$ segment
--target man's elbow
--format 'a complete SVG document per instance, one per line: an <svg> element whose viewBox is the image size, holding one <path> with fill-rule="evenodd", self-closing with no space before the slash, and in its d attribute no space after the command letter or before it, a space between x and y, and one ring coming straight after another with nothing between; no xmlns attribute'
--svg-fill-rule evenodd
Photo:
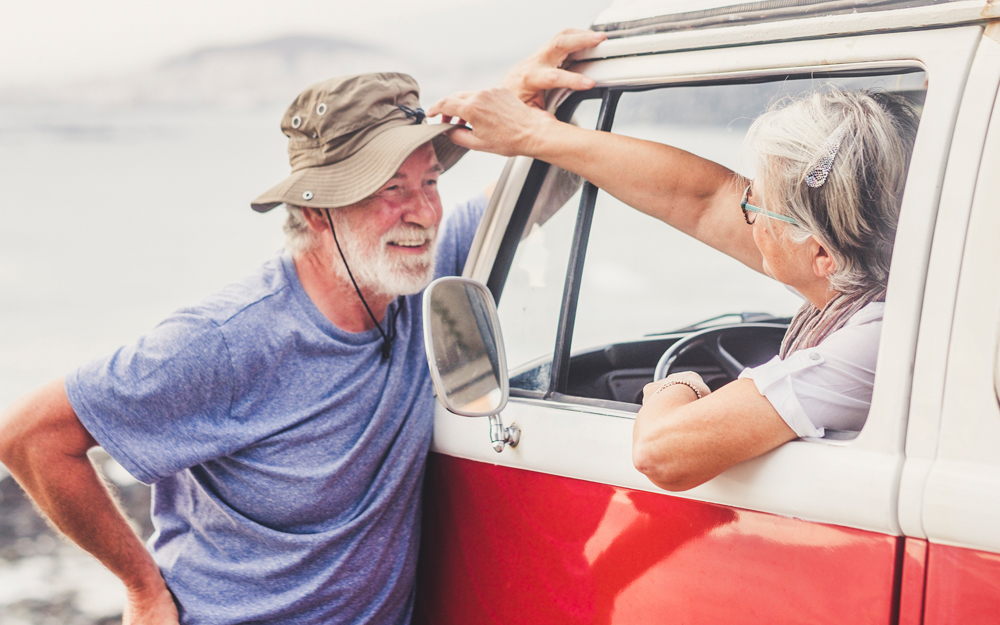
<svg viewBox="0 0 1000 625"><path fill-rule="evenodd" d="M85 456L89 448L95 446L96 442L82 426L72 409L66 396L62 381L57 380L20 398L12 403L0 413L0 462L9 468L36 461L41 457L56 453L73 456Z"/></svg>
<svg viewBox="0 0 1000 625"><path fill-rule="evenodd" d="M17 425L18 417L16 407L16 403L4 409L0 414L0 463L9 467L15 463L18 450L22 447L21 437L22 428Z"/></svg>

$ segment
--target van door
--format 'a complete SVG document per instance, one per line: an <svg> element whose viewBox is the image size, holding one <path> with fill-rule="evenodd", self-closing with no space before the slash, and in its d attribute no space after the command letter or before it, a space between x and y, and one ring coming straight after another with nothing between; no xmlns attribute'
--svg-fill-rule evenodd
<svg viewBox="0 0 1000 625"><path fill-rule="evenodd" d="M955 243L942 242L941 249L961 260L950 264L953 282L938 281L938 298L953 303L955 321L921 329L921 344L927 331L950 338L946 359L941 358L943 384L938 381L938 403L915 401L907 446L908 466L904 475L905 499L901 498L901 521L907 508L906 522L925 539L926 591L924 621L925 625L995 623L1000 616L1000 423L1000 368L997 361L1000 320L1000 245L1000 106L996 105L997 83L1000 78L1000 44L990 36L1000 25L991 26L980 47L980 75L975 82L970 76L960 123L967 107L977 113L968 117L969 132L974 124L980 133L963 142L967 167L962 172L963 189L945 187L945 193L961 194L952 202L942 201L939 225L947 212L952 222L969 226L958 231ZM918 478L923 478L922 499L910 494L917 491ZM931 261L945 264L944 253Z"/></svg>
<svg viewBox="0 0 1000 625"><path fill-rule="evenodd" d="M488 283L497 298L511 373L512 399L502 418L520 425L521 443L496 455L489 444L487 422L438 411L428 470L416 621L442 623L495 622L656 622L665 618L692 623L856 622L887 623L895 621L903 547L897 515L897 497L920 305L943 172L962 92L983 29L971 27L633 56L592 62L580 68L598 80L598 89L568 98L558 115L600 129L672 142L741 170L731 155L740 141L742 109L726 106L768 101L785 89L809 89L826 80L847 88L874 86L911 93L923 112L905 195L888 295L872 409L863 432L792 442L682 494L664 494L631 466L631 434L637 395L665 348L720 314L742 322L763 311L776 321L793 310L785 293L728 263L684 241L665 226L635 213L586 183L576 190L572 178L544 163L515 159L480 231L466 274ZM697 356L688 365L709 375L722 372ZM700 292L683 279L685 272L699 272ZM764 343L751 343L745 353L751 358ZM736 112L720 126L711 120ZM667 274L674 282L651 282Z"/></svg>

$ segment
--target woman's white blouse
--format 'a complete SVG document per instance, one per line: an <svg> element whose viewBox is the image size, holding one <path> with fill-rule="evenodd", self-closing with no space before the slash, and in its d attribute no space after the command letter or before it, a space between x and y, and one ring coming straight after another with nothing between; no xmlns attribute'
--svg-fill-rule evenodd
<svg viewBox="0 0 1000 625"><path fill-rule="evenodd" d="M739 377L752 379L760 393L767 398L785 422L799 437L823 437L826 429L859 431L865 423L871 402L884 303L872 302L854 314L843 327L831 334L819 345L813 348L799 350L783 361L777 356L763 365L743 370Z"/></svg>

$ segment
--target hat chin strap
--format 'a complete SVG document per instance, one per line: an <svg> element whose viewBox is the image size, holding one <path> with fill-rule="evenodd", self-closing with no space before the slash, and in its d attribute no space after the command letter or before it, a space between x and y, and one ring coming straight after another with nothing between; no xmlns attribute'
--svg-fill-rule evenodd
<svg viewBox="0 0 1000 625"><path fill-rule="evenodd" d="M369 316L383 339L381 351L382 361L386 360L390 357L392 344L396 337L396 321L403 304L404 296L400 295L397 301L397 308L391 315L387 324L387 332L383 330L363 296L351 271L339 243L330 214L330 209L326 208L324 210L337 249L357 294Z"/></svg>

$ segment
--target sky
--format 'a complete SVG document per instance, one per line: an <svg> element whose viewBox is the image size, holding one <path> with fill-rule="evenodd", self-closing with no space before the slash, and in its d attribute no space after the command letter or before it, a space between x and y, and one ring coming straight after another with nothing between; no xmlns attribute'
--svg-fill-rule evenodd
<svg viewBox="0 0 1000 625"><path fill-rule="evenodd" d="M513 52L529 53L562 27L586 28L611 0L368 0L364 2L334 0L2 0L0 8L0 86L70 82L135 72L202 47L248 43L273 37L293 34L332 35L385 44L422 56L510 57Z"/></svg>

